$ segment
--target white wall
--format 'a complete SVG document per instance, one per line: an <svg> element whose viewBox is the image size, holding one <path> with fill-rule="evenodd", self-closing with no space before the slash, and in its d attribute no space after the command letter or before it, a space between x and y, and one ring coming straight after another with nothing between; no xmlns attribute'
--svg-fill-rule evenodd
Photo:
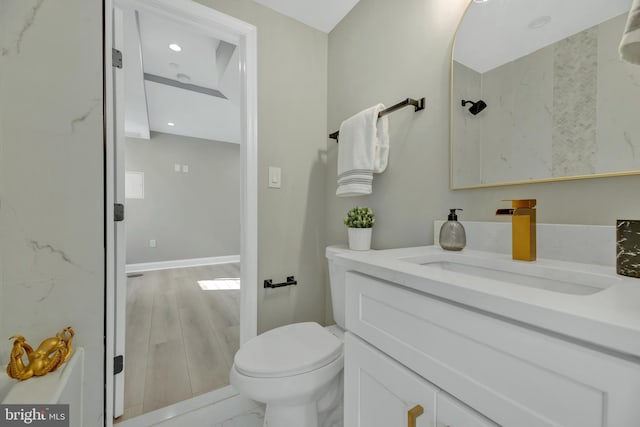
<svg viewBox="0 0 640 427"><path fill-rule="evenodd" d="M240 170L239 145L230 143L152 132L150 140L126 138L125 170L144 173L144 199L127 198L125 202L127 253L127 264L225 256L240 254ZM156 248L148 246L151 239L156 240ZM175 163L181 166L180 172L174 172ZM181 171L184 164L188 167L188 172Z"/></svg>
<svg viewBox="0 0 640 427"><path fill-rule="evenodd" d="M325 293L324 278L325 257L324 208L327 84L327 35L264 7L250 0L198 0L203 4L257 26L258 37L258 211L259 218L258 277L258 332L292 322L309 321L323 322ZM263 279L282 281L289 275L296 275L298 286L264 291L262 284ZM282 189L267 189L268 166L282 167Z"/></svg>
<svg viewBox="0 0 640 427"><path fill-rule="evenodd" d="M391 143L389 167L385 173L374 178L373 196L343 199L335 197L335 185L337 148L335 142L328 142L326 198L327 243L346 243L347 239L342 217L353 204L368 205L374 209L377 219L373 234L374 248L385 248L431 244L433 240L432 220L446 218L448 207L464 208L460 220L496 220L495 209L504 205L502 199L534 197L538 199L538 222L554 223L612 225L617 218L637 218L640 214L640 199L637 195L640 176L633 176L455 191L449 190L449 91L450 51L456 27L466 5L467 0L403 0L402 5L384 0L362 0L329 35L329 57L328 132L336 130L342 120L372 104L380 102L391 104L407 97L427 96L427 109L416 114L408 109L390 115Z"/></svg>
<svg viewBox="0 0 640 427"><path fill-rule="evenodd" d="M85 347L88 362L85 375L84 414L87 426L102 425L103 395L103 339L104 249L102 78L102 3L79 0L55 1L33 0L3 0L0 16L0 31L4 32L0 49L0 118L2 133L0 139L0 218L1 280L0 356L3 363L7 360L11 335L22 334L34 346L69 325L75 329L74 347Z"/></svg>

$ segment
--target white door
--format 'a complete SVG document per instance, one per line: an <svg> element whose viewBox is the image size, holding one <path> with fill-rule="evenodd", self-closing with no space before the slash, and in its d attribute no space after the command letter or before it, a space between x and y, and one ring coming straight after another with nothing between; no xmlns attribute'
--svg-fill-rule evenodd
<svg viewBox="0 0 640 427"><path fill-rule="evenodd" d="M124 218L120 214L124 215L125 192L124 177L125 179L124 154L124 79L121 58L121 53L123 49L123 11L115 6L113 12L113 38L114 56L113 79L114 119L113 170L111 190L113 194L114 208L113 247L113 259L114 295L115 303L114 328L115 334L114 341L115 359L114 357L113 417L120 417L124 412L124 367L125 345L126 305L126 279L125 264L126 238ZM120 67L116 66L120 62Z"/></svg>
<svg viewBox="0 0 640 427"><path fill-rule="evenodd" d="M345 416L344 425L352 427L434 427L436 418L436 398L438 390L431 384L386 355L348 332L345 335L345 366L344 370L345 394Z"/></svg>

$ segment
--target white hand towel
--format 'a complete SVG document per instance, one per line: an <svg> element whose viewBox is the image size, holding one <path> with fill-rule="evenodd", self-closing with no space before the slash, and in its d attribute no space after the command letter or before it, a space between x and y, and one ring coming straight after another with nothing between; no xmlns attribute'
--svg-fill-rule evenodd
<svg viewBox="0 0 640 427"><path fill-rule="evenodd" d="M640 0L634 0L631 7L619 49L621 59L630 63L640 65Z"/></svg>
<svg viewBox="0 0 640 427"><path fill-rule="evenodd" d="M373 173L381 173L386 169L388 161L389 144L388 125L388 117L377 118L379 113L386 107L382 104L378 104L363 111L346 120L341 124L339 132L338 167L338 187L336 193L340 197L366 195L372 192Z"/></svg>
<svg viewBox="0 0 640 427"><path fill-rule="evenodd" d="M385 171L388 163L389 149L389 141L388 118L385 115L377 120L376 128L377 136L376 149L373 173L381 173ZM384 110L384 105L380 104Z"/></svg>

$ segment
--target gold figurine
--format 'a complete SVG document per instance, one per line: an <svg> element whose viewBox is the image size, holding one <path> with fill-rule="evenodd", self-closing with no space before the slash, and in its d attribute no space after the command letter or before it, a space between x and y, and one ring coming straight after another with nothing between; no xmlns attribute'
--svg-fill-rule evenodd
<svg viewBox="0 0 640 427"><path fill-rule="evenodd" d="M69 359L73 351L71 344L75 334L71 326L63 329L61 333L57 333L55 337L51 337L44 340L35 351L31 346L27 344L24 337L19 335L10 337L9 340L15 339L6 370L9 377L19 380L24 380L36 376L41 376L54 371L65 362ZM28 363L26 367L23 362L23 358L26 349Z"/></svg>

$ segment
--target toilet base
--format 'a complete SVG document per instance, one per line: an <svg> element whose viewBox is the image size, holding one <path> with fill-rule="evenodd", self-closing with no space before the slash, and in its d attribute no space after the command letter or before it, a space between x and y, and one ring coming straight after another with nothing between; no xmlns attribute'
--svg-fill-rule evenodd
<svg viewBox="0 0 640 427"><path fill-rule="evenodd" d="M343 427L344 412L343 399L344 399L343 378L342 371L331 383L323 395L318 400L310 402L293 405L286 405L275 403L271 403L266 405L264 422L263 427Z"/></svg>
<svg viewBox="0 0 640 427"><path fill-rule="evenodd" d="M303 404L295 405L279 405L275 403L268 404L265 411L263 427L344 427L344 398L343 377L341 372L324 395L319 400Z"/></svg>

